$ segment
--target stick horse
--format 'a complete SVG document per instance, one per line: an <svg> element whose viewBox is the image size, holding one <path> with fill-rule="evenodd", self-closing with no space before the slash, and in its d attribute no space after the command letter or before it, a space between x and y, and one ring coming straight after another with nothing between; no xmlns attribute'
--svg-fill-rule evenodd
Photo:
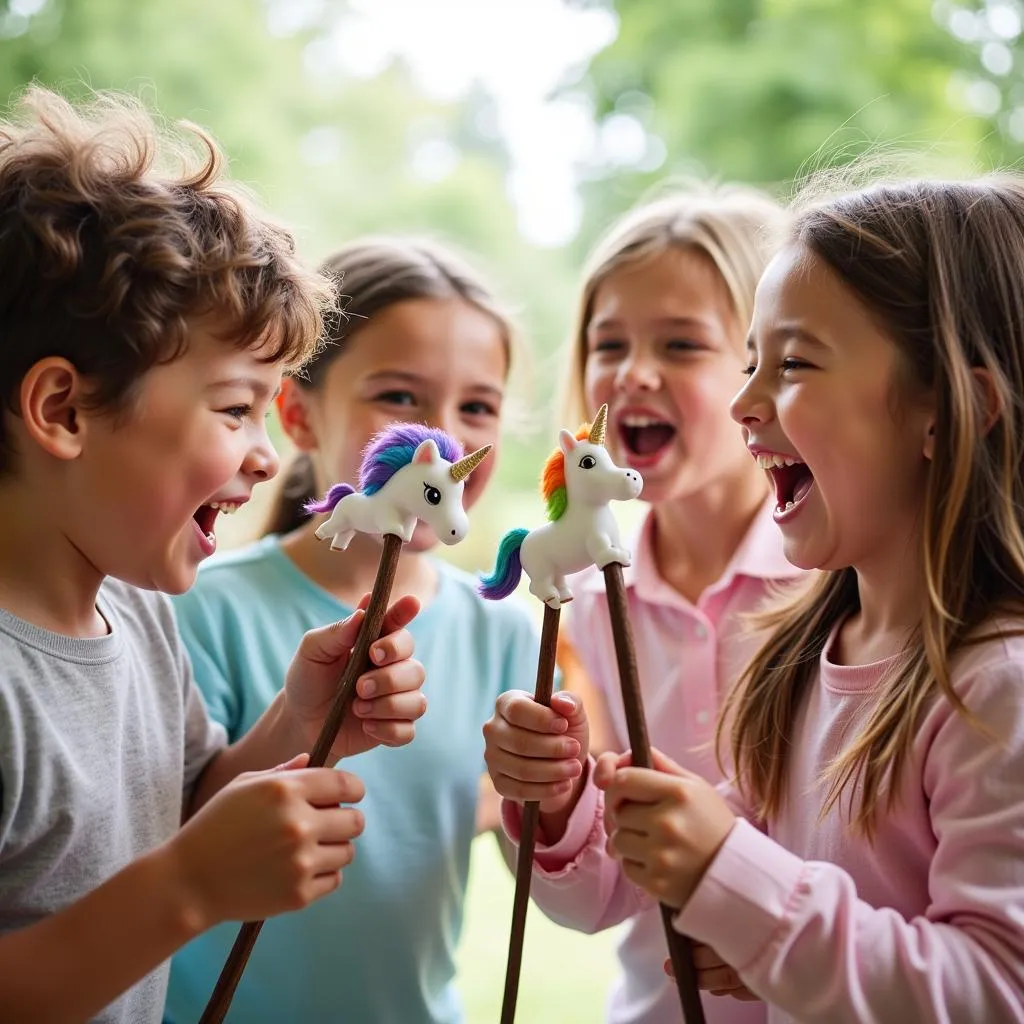
<svg viewBox="0 0 1024 1024"><path fill-rule="evenodd" d="M559 445L544 465L541 485L549 522L532 531L521 528L510 530L500 541L494 574L481 580L480 593L487 599L502 599L514 591L524 570L530 580L530 592L553 610L573 599L565 576L579 572L593 564L602 569L612 562L628 566L631 560L629 551L620 542L618 525L609 506L610 501L638 498L644 484L639 473L615 466L604 444L608 406L602 406L592 426L582 426L575 436L565 428L559 432Z"/></svg>
<svg viewBox="0 0 1024 1024"><path fill-rule="evenodd" d="M639 767L652 766L621 567L630 565L630 552L621 544L618 527L608 503L639 497L644 482L637 472L616 466L605 447L607 405L602 405L592 426L584 426L574 435L564 428L559 435L559 446L546 461L542 476L542 494L546 502L548 522L535 530L513 529L500 540L494 574L481 580L480 593L488 599L501 599L514 592L524 571L530 579L529 591L546 605L534 700L549 706L552 693L560 607L573 598L566 577L595 564L605 576L610 618L633 764ZM539 808L539 802L527 801L523 813L501 1024L513 1024L514 1019ZM704 1020L689 941L673 929L671 908L661 906L663 925L686 1024L703 1024Z"/></svg>
<svg viewBox="0 0 1024 1024"><path fill-rule="evenodd" d="M359 490L344 482L331 487L322 501L311 501L305 508L313 514L332 513L314 532L320 540L330 540L332 549L344 550L357 532L383 536L384 543L375 581L360 630L340 680L336 695L310 757L309 767L323 766L354 697L357 678L373 666L368 657L369 648L380 636L402 544L411 540L418 519L428 524L442 542L451 545L465 539L469 525L462 502L466 479L490 452L491 444L465 456L459 443L443 431L416 424L398 423L385 428L370 441L362 458ZM220 1024L226 1014L263 922L256 921L243 923L199 1024Z"/></svg>

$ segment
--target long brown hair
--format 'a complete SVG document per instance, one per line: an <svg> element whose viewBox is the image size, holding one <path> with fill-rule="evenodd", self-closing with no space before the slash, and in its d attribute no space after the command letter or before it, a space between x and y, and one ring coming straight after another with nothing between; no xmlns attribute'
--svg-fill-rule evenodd
<svg viewBox="0 0 1024 1024"><path fill-rule="evenodd" d="M877 808L891 808L921 714L933 700L945 698L974 722L952 687L949 662L957 651L986 638L981 629L999 611L1020 612L1024 599L1024 180L994 175L975 182L914 181L876 186L799 208L792 237L830 267L882 325L902 353L904 387L929 389L936 402L934 455L929 464L920 538L926 597L919 626L889 678L884 681L870 718L825 773L828 788L823 815L846 793L851 823L870 839ZM820 573L805 590L762 616L768 639L727 698L718 729L719 748L727 732L738 783L761 816L770 817L782 808L796 717L833 626L858 609L859 595L854 569ZM997 407L995 418L975 374L980 368L989 376Z"/></svg>
<svg viewBox="0 0 1024 1024"><path fill-rule="evenodd" d="M362 325L392 305L407 300L429 298L459 298L491 316L499 327L508 358L509 371L525 360L526 353L511 316L475 269L452 249L429 239L374 236L355 241L334 252L321 266L321 272L333 279L345 315L334 322L324 345L296 374L296 384L311 391L321 387L330 364L345 352ZM285 472L261 535L291 532L309 519L303 505L317 492L313 461L307 453L298 453Z"/></svg>

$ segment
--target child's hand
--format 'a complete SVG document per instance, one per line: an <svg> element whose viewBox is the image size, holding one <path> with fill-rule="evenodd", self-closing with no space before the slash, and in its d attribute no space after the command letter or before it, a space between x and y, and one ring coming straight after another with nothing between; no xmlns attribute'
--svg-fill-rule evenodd
<svg viewBox="0 0 1024 1024"><path fill-rule="evenodd" d="M714 996L728 996L743 1001L760 1001L760 997L746 988L733 968L726 964L711 947L700 943L692 942L694 965L696 969L698 984L701 989L710 991ZM671 960L665 959L663 969L668 976L674 978Z"/></svg>
<svg viewBox="0 0 1024 1024"><path fill-rule="evenodd" d="M567 692L553 695L550 709L538 703L527 692L514 690L499 695L494 715L483 727L485 742L485 760L496 791L504 797L518 801L539 801L542 814L557 814L575 806L582 785L589 745L589 733L586 714L581 701Z"/></svg>
<svg viewBox="0 0 1024 1024"><path fill-rule="evenodd" d="M419 601L407 596L393 603L384 620L382 637L371 646L370 653L376 667L358 678L355 698L335 741L330 755L334 760L364 752L378 745L399 746L409 743L415 735L415 722L426 711L426 699L420 689L425 677L423 666L412 658L414 647L412 636L405 628L419 611ZM305 635L289 668L285 683L286 707L299 731L301 746L312 748L335 697L338 683L364 617L368 594L354 614L342 622L310 631Z"/></svg>
<svg viewBox="0 0 1024 1024"><path fill-rule="evenodd" d="M656 750L652 751L653 769L632 768L629 754L601 754L594 771L595 785L606 791L605 822L608 853L621 861L625 875L663 904L676 908L683 907L736 821L732 811L712 785L698 775L685 770Z"/></svg>
<svg viewBox="0 0 1024 1024"><path fill-rule="evenodd" d="M340 886L341 871L354 857L353 839L363 831L363 815L356 809L337 805L360 801L365 793L362 782L351 774L330 768L305 769L307 753L269 771L242 774L226 786L192 817L164 848L183 891L182 906L194 914L201 930L226 920L255 920L301 908Z"/></svg>

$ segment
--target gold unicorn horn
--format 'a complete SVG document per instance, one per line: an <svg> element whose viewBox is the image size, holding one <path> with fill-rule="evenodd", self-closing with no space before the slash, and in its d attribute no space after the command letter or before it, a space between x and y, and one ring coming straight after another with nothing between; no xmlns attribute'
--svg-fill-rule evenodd
<svg viewBox="0 0 1024 1024"><path fill-rule="evenodd" d="M589 433L588 441L593 444L604 445L606 432L608 408L607 404L603 404L598 411Z"/></svg>
<svg viewBox="0 0 1024 1024"><path fill-rule="evenodd" d="M493 446L489 444L465 456L450 466L450 477L456 482L464 480L483 460L489 453Z"/></svg>

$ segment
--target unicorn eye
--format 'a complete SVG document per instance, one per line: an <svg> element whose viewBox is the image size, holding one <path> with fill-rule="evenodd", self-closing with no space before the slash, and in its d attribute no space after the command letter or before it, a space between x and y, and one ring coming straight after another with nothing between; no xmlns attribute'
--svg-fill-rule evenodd
<svg viewBox="0 0 1024 1024"><path fill-rule="evenodd" d="M432 485L424 484L424 497L428 504L435 506L441 504L442 496L440 490Z"/></svg>
<svg viewBox="0 0 1024 1024"><path fill-rule="evenodd" d="M579 467L583 469L588 469L593 468L597 465L597 461L595 457L591 455L584 455L580 460Z"/></svg>

